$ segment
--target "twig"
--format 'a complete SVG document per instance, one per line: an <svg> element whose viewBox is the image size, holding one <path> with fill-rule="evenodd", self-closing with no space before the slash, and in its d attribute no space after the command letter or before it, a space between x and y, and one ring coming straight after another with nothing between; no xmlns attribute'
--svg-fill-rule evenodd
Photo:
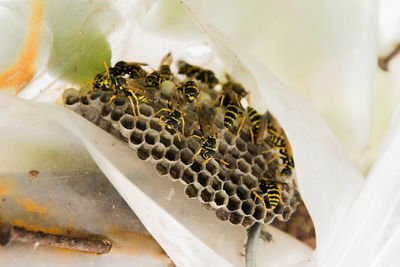
<svg viewBox="0 0 400 267"><path fill-rule="evenodd" d="M260 223L256 223L250 227L247 233L248 233L248 237L245 251L245 255L246 267L256 267L256 254L257 242L260 236L262 226Z"/></svg>
<svg viewBox="0 0 400 267"><path fill-rule="evenodd" d="M393 58L394 57L400 52L400 44L398 44L393 50L390 54L385 57L379 57L378 60L378 65L382 70L387 71L388 71L388 66L390 62Z"/></svg>
<svg viewBox="0 0 400 267"><path fill-rule="evenodd" d="M50 234L39 231L29 231L22 227L13 226L9 224L4 223L0 225L0 245L5 246L13 241L17 242L26 243L31 243L37 245L44 245L75 250L86 252L101 254L105 254L109 252L112 246L111 242L107 240L94 239L86 238L79 238L60 235Z"/></svg>

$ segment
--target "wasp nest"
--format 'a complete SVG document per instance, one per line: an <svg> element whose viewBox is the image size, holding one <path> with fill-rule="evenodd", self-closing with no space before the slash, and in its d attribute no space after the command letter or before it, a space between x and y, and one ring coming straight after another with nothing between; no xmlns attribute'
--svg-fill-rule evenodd
<svg viewBox="0 0 400 267"><path fill-rule="evenodd" d="M260 147L253 144L250 134L251 123L247 118L237 138L238 121L234 124L231 130L224 129L224 114L213 101L218 97L218 92L200 84L199 88L203 91L200 102L201 110L210 116L216 116L214 127L215 132L220 134L216 136L218 146L216 159L211 159L206 164L202 164L204 160L200 157L192 158L201 146L201 140L189 136L194 135L203 135L198 129L199 113L196 102L184 104L182 109L184 113L185 131L184 136L176 131L160 124L160 118L152 116L162 108L166 108L166 102L173 94L177 94L175 87L180 81L175 77L160 83L160 89L152 88L146 89L151 97L151 103L139 103L140 116L135 117L129 99L121 93L110 103L110 99L114 94L113 90L95 89L92 93L86 87L80 90L72 89L67 89L63 96L65 106L73 110L116 137L125 141L135 151L141 160L151 161L159 174L167 177L173 181L178 181L185 185L184 191L187 197L197 199L208 207L215 210L218 219L229 222L234 225L241 225L246 228L257 222L264 224L271 223L275 217L282 221L287 221L298 205L300 198L293 175L286 177L283 181L280 175L281 162L279 158L271 162L277 152L273 151L263 154L259 152L270 148L266 141ZM252 199L252 191L257 190L258 182L262 179L284 182L281 186L281 193L282 201L273 209L266 209L261 201ZM228 164L223 164L217 159L221 159Z"/></svg>

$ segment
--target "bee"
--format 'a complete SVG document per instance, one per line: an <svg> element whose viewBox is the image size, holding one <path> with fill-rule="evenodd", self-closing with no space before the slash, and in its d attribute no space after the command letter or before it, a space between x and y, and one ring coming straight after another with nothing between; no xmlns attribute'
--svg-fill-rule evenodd
<svg viewBox="0 0 400 267"><path fill-rule="evenodd" d="M167 114L160 117L160 121L164 121L165 118L165 123L163 122L158 123L165 126L170 129L174 129L178 134L178 139L181 143L181 139L179 135L178 127L182 124L182 135L184 138L184 125L185 127L184 116L187 114L180 109L177 109L177 105L174 101L171 103L167 101L167 108L163 108L156 112L153 116L154 117L160 113L164 111L168 113Z"/></svg>
<svg viewBox="0 0 400 267"><path fill-rule="evenodd" d="M262 117L258 134L257 140L263 139L261 138L264 134L264 132L262 124L266 123L266 127L268 134L266 138L267 142L271 147L271 148L265 151L261 151L261 153L268 153L274 150L278 150L278 152L273 158L269 160L269 164L278 158L282 160L283 169L281 171L281 176L291 176L294 168L295 167L291 148L288 141L287 137L283 130L278 124L275 118L267 111L266 116Z"/></svg>
<svg viewBox="0 0 400 267"><path fill-rule="evenodd" d="M269 181L266 179L262 179L260 180L262 181L258 182L257 189L252 191L251 194L254 202L256 202L257 198L261 200L266 210L274 210L281 201L283 204L281 193L281 183L273 181ZM264 195L267 194L265 198L261 196ZM265 199L267 200L267 204L266 205Z"/></svg>
<svg viewBox="0 0 400 267"><path fill-rule="evenodd" d="M213 125L206 122L204 115L200 114L199 120L200 124L199 126L201 131L202 131L203 136L193 135L190 137L194 137L200 139L202 144L193 157L194 160L200 153L201 156L204 160L202 164L203 165L205 165L209 160L214 159L226 165L230 165L227 162L221 159L216 158L216 151L218 148L218 144L216 138L216 134L214 130ZM212 134L209 134L209 126L211 129Z"/></svg>
<svg viewBox="0 0 400 267"><path fill-rule="evenodd" d="M247 106L247 112L249 116L252 126L250 127L250 131L251 139L254 144L256 144L256 141L254 137L257 136L259 129L259 125L261 117L261 115L253 108L249 106L248 108Z"/></svg>
<svg viewBox="0 0 400 267"><path fill-rule="evenodd" d="M145 78L146 85L150 87L155 87L155 88L159 89L160 85L162 80L160 72L156 71L151 72L153 73L148 74Z"/></svg>
<svg viewBox="0 0 400 267"><path fill-rule="evenodd" d="M190 103L192 103L198 96L200 92L199 88L197 86L196 82L192 81L187 81L185 84L177 87L177 90L185 96L186 100Z"/></svg>
<svg viewBox="0 0 400 267"><path fill-rule="evenodd" d="M170 66L172 62L172 55L170 51L161 61L159 69L160 77L161 75L162 80L169 80L171 76L171 71Z"/></svg>

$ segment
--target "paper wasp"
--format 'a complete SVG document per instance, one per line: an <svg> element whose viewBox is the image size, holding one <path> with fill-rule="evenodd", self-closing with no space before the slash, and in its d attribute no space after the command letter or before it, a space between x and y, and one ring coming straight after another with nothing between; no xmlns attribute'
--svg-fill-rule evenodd
<svg viewBox="0 0 400 267"><path fill-rule="evenodd" d="M261 200L263 204L265 209L270 210L274 210L279 203L281 202L283 203L281 195L281 185L284 184L276 181L268 181L268 180L264 178L259 181L257 185L257 189L252 191L251 193L253 201L256 202L257 198ZM266 205L265 199L266 199L268 203ZM266 195L265 194L267 195L263 198L262 195Z"/></svg>

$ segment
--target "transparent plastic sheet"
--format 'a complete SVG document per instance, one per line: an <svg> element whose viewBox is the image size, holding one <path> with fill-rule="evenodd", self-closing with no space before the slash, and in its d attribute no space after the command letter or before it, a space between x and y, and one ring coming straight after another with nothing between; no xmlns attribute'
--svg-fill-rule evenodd
<svg viewBox="0 0 400 267"><path fill-rule="evenodd" d="M78 136L101 169L135 212L149 231L160 243L176 264L183 266L200 266L218 264L222 266L231 265L242 265L245 258L239 254L244 250L243 246L246 239L246 233L242 228L229 226L226 222L217 221L214 212L206 210L198 201L187 199L183 192L183 186L158 176L152 164L139 160L134 152L123 143L71 111L56 106L20 100L10 96L2 95L1 102L14 106L19 106L19 112L25 112L24 105L35 116L46 118L47 123L65 127L66 131L71 131ZM306 260L312 251L300 242L273 228L269 228L275 240L271 243L260 242L259 246L265 249L260 249L257 256L260 266L267 261L273 266L289 266ZM177 205L177 203L185 203L185 205Z"/></svg>
<svg viewBox="0 0 400 267"><path fill-rule="evenodd" d="M11 243L5 247L0 247L0 266L73 266L94 264L98 266L123 265L136 265L165 266L171 261L158 244L146 230L137 217L99 169L84 148L80 140L73 135L61 124L50 119L35 106L39 103L29 102L1 93L0 98L0 125L2 130L0 136L0 221L24 227L28 229L50 233L84 237L89 235L104 236L112 240L115 245L109 254L101 256L42 246L36 247L32 244ZM29 173L37 170L35 175Z"/></svg>
<svg viewBox="0 0 400 267"><path fill-rule="evenodd" d="M266 107L276 116L283 127L290 141L293 151L300 191L307 207L313 219L316 230L317 240L317 255L329 253L328 248L333 238L332 233L339 223L347 213L363 184L364 180L362 176L349 160L338 141L316 112L304 103L298 96L293 93L267 69L238 47L220 32L197 16L192 9L188 8L193 18L208 37L230 72L234 73L238 80L251 90L252 99L259 99L254 105L264 112ZM263 104L260 99L265 100Z"/></svg>

